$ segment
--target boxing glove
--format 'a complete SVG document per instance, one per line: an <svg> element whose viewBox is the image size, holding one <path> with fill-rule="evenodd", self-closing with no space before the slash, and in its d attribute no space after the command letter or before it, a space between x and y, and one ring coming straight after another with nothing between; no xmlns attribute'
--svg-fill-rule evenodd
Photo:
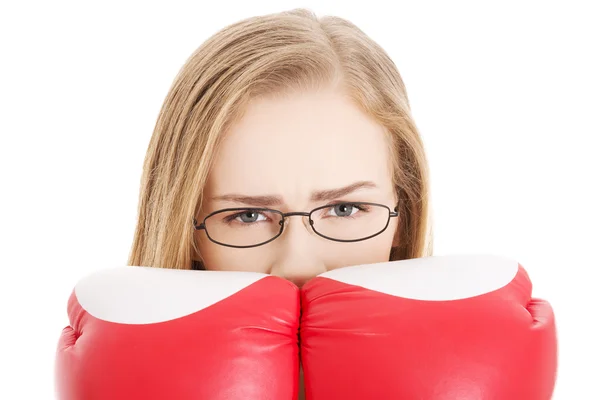
<svg viewBox="0 0 600 400"><path fill-rule="evenodd" d="M428 257L341 268L321 274L303 286L301 292L302 312L300 328L301 361L304 371L306 398L310 400L349 399L445 400L449 399L490 400L548 400L552 396L557 365L557 347L554 316L550 305L542 300L531 298L532 286L526 272L518 262L498 256L470 255Z"/></svg>
<svg viewBox="0 0 600 400"><path fill-rule="evenodd" d="M62 331L57 348L55 368L56 392L60 400L178 399L274 399L296 399L298 390L299 356L298 340L299 302L298 287L283 279L259 273L180 270L129 266L99 271L78 282L68 301L69 325Z"/></svg>

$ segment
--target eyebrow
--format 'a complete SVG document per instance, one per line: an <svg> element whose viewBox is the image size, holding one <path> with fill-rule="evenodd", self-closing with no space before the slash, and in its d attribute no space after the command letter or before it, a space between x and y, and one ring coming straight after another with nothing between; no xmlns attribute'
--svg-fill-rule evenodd
<svg viewBox="0 0 600 400"><path fill-rule="evenodd" d="M211 200L219 201L219 200L232 202L255 206L256 207L268 207L282 205L284 202L282 197L277 195L268 195L252 196L237 194L228 194L212 197ZM361 189L377 188L377 185L371 181L358 181L347 186L340 188L317 191L313 191L310 198L311 202L320 202L339 198Z"/></svg>

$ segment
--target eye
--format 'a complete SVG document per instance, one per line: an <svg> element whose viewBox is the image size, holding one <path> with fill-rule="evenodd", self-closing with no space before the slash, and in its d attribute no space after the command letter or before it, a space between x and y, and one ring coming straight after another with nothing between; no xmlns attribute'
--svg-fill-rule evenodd
<svg viewBox="0 0 600 400"><path fill-rule="evenodd" d="M264 220L267 218L261 213L257 211L251 210L246 210L241 212L240 212L227 217L226 220L228 222L235 220L240 219L242 223L252 223ZM263 219L258 219L259 215L263 217Z"/></svg>
<svg viewBox="0 0 600 400"><path fill-rule="evenodd" d="M361 209L360 207L354 204L348 203L340 203L342 204L337 204L332 206L329 210L333 211L334 215L328 214L326 216L344 217L352 216ZM352 212L354 208L357 212Z"/></svg>

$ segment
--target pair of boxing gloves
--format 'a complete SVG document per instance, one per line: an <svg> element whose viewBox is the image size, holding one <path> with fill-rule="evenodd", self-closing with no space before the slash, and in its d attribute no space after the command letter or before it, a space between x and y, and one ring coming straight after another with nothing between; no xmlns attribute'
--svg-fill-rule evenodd
<svg viewBox="0 0 600 400"><path fill-rule="evenodd" d="M146 399L261 399L276 400L297 399L300 363L303 369L306 400L357 399L443 400L450 399L549 400L553 394L557 365L557 345L553 311L546 301L531 298L532 288L528 275L517 261L494 255L437 256L340 268L317 276L300 288L282 278L258 273L179 270L142 267L120 267L97 272L79 281L67 303L70 324L60 335L56 359L56 386L58 399Z"/></svg>

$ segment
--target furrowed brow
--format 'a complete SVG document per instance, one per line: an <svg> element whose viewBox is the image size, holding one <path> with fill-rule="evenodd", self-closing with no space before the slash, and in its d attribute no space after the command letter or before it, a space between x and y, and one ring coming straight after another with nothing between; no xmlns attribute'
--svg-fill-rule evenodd
<svg viewBox="0 0 600 400"><path fill-rule="evenodd" d="M269 195L251 196L239 194L228 194L212 197L212 200L217 201L227 201L247 205L258 207L269 207L282 205L284 202L282 197L278 195ZM377 185L371 181L359 181L344 187L317 191L312 192L310 198L311 202L319 202L331 200L342 197L361 189L377 188Z"/></svg>

